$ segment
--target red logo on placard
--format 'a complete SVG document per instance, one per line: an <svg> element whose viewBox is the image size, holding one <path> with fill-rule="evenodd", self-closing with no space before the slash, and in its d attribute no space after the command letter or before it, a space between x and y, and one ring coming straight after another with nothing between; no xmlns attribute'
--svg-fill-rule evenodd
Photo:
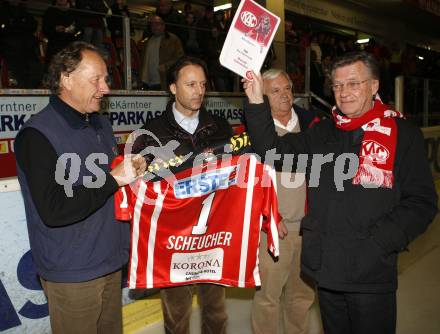
<svg viewBox="0 0 440 334"><path fill-rule="evenodd" d="M274 29L278 23L277 17L267 11L254 2L245 0L247 1L242 1L243 4L240 11L236 14L234 28L243 33L247 37L257 42L261 47L261 51L263 46L267 46L271 40Z"/></svg>
<svg viewBox="0 0 440 334"><path fill-rule="evenodd" d="M257 20L256 16L252 13L248 11L243 11L240 16L240 18L244 25L250 28L252 28L256 26L257 24Z"/></svg>

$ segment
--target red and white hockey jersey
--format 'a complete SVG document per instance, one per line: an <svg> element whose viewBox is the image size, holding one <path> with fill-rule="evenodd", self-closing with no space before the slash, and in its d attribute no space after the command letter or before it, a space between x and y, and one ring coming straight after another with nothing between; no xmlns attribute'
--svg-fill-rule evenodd
<svg viewBox="0 0 440 334"><path fill-rule="evenodd" d="M194 283L214 283L229 286L252 287L261 285L258 267L258 249L261 228L267 232L268 247L274 256L278 256L278 225L280 218L277 207L275 173L272 168L258 162L254 155L240 155L184 170L162 180L154 182L138 181L122 188L115 194L115 206L116 218L120 220L131 220L131 247L128 280L129 288L154 288L184 285Z"/></svg>

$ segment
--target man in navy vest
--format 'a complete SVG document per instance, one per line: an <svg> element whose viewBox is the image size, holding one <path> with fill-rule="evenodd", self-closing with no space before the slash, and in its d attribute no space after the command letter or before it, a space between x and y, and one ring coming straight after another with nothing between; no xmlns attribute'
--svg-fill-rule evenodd
<svg viewBox="0 0 440 334"><path fill-rule="evenodd" d="M109 92L106 64L94 46L83 42L74 42L53 57L49 68L48 85L54 93L46 107L24 124L15 141L18 176L24 200L32 256L48 301L52 333L122 333L121 290L121 267L128 261L129 231L128 224L117 222L114 217L113 193L121 186L126 185L145 172L146 162L141 156L131 156L111 171L109 166L118 151L110 122L98 113L103 96Z"/></svg>

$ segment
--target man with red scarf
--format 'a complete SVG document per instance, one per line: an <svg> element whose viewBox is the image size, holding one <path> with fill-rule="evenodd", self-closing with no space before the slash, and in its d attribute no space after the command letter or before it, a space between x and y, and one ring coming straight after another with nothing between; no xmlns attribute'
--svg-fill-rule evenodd
<svg viewBox="0 0 440 334"><path fill-rule="evenodd" d="M244 80L244 88L249 100L244 106L248 129L252 144L257 153L267 160L271 149L275 148L282 160L289 154L300 160L301 154L308 155L308 199L309 209L301 224L301 232L303 236L302 253L302 272L315 280L317 287L325 334L365 334L395 334L396 321L397 257L399 252L406 250L409 243L426 230L437 212L437 198L424 147L424 140L420 130L404 119L400 113L383 104L377 94L379 87L379 67L373 56L363 52L353 52L342 56L334 62L331 71L336 104L332 111L333 119L324 120L304 132L288 134L278 138L273 124L267 99L263 97L263 86L261 76L253 74L253 81Z"/></svg>

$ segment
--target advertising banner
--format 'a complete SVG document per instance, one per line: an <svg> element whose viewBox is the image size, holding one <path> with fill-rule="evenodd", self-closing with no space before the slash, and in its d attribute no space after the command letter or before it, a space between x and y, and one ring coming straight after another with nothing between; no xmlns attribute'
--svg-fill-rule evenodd
<svg viewBox="0 0 440 334"><path fill-rule="evenodd" d="M16 135L25 121L44 108L49 102L49 95L42 95L40 96L0 96L0 178L11 177L16 176L16 172L14 150L13 144ZM159 96L109 96L104 99L101 104L101 113L108 117L112 125L119 144L124 145L129 133L139 128L144 124L161 115L166 107L169 97L164 95ZM217 115L226 119L234 126L240 125L243 114L242 105L243 96L206 96L205 101L205 106L210 113Z"/></svg>

